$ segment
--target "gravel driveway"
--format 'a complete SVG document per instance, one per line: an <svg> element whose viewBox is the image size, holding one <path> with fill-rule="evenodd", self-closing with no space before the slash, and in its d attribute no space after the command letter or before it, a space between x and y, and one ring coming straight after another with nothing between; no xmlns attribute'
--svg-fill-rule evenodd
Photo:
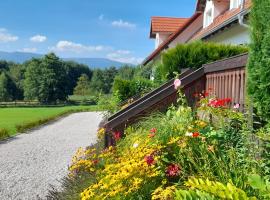
<svg viewBox="0 0 270 200"><path fill-rule="evenodd" d="M101 113L89 112L83 113L76 113L61 119L56 122L45 126L37 130L33 130L27 134L22 134L10 140L0 143L0 200L7 200L19 199L26 200L33 200L45 197L50 184L59 187L59 180L67 174L67 168L70 163L72 156L79 147L85 147L96 141L96 132L98 125L102 118Z"/></svg>

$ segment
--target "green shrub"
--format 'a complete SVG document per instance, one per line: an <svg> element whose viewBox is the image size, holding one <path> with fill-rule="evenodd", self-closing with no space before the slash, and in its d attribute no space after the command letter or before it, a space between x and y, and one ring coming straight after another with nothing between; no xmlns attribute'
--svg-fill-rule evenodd
<svg viewBox="0 0 270 200"><path fill-rule="evenodd" d="M237 46L204 42L199 41L191 43L185 44L180 44L162 54L162 62L163 64L159 66L159 70L165 79L170 79L174 77L174 72L180 73L181 69L188 68L199 68L204 64L225 58L237 55L248 51L248 48L241 46Z"/></svg>
<svg viewBox="0 0 270 200"><path fill-rule="evenodd" d="M118 78L117 77L114 81L113 88L113 93L114 95L118 95L119 100L122 101L123 101L135 95L141 95L149 91L154 88L154 84L151 80L143 78L139 78L131 80L126 80Z"/></svg>
<svg viewBox="0 0 270 200"><path fill-rule="evenodd" d="M250 96L252 96L254 102L254 106L258 109L258 113L268 121L270 117L270 87L269 83L270 71L269 65L270 67L270 22L269 24L270 17L269 13L270 5L270 0L254 0L251 15L251 21L252 41L250 47L250 51L248 69L248 92Z"/></svg>
<svg viewBox="0 0 270 200"><path fill-rule="evenodd" d="M0 140L4 139L9 137L8 131L5 129L0 128Z"/></svg>

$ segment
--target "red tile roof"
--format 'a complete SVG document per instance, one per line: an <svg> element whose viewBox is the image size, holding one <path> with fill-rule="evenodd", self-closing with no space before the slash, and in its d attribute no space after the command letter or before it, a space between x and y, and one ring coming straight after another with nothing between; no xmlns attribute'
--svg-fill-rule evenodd
<svg viewBox="0 0 270 200"><path fill-rule="evenodd" d="M154 37L154 34L158 32L162 32L171 34L175 32L179 27L183 26L183 24L189 19L187 18L180 18L162 17L152 17L151 22L151 26L150 37Z"/></svg>
<svg viewBox="0 0 270 200"><path fill-rule="evenodd" d="M238 9L233 9L228 11L221 15L215 18L213 22L207 27L203 29L193 36L191 40L201 39L202 38L209 33L214 30L227 21L238 15L241 11L240 8L236 8ZM153 59L163 50L168 47L169 44L178 36L191 24L192 24L195 19L201 15L201 12L194 12L196 13L181 26L177 28L179 29L166 40L153 52L144 60L142 64L145 65L147 64ZM247 10L251 8L252 3L251 0L246 0L244 8ZM197 3L196 9L202 8L203 4L207 1L203 0L198 0Z"/></svg>
<svg viewBox="0 0 270 200"><path fill-rule="evenodd" d="M202 14L200 13L195 13L192 17L187 20L186 21L182 26L179 26L177 30L166 40L153 52L144 60L142 64L145 65L147 64L153 59L163 50L179 35L191 24Z"/></svg>
<svg viewBox="0 0 270 200"><path fill-rule="evenodd" d="M235 9L233 9L225 12L224 14L220 15L214 19L214 21L207 27L203 29L194 36L191 40L201 39L209 33L214 30L227 21L238 15L241 11L241 9L239 8ZM252 2L251 4L251 0L246 0L244 8L246 9L246 10L251 8Z"/></svg>

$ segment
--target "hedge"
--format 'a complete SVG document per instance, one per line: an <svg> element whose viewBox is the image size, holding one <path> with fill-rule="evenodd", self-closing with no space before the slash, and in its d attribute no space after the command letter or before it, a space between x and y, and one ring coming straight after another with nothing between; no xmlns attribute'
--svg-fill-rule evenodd
<svg viewBox="0 0 270 200"><path fill-rule="evenodd" d="M126 80L119 78L115 78L113 86L113 94L118 96L119 101L123 101L133 96L138 94L142 94L149 91L154 88L154 85L152 81L148 79L140 78L135 79L131 80Z"/></svg>
<svg viewBox="0 0 270 200"><path fill-rule="evenodd" d="M180 73L182 68L199 68L204 64L225 58L237 55L248 51L248 47L244 46L229 45L206 42L197 41L192 43L184 44L179 44L174 48L170 49L162 54L162 65L159 66L159 71L163 77L163 79L170 79L174 77L174 72Z"/></svg>
<svg viewBox="0 0 270 200"><path fill-rule="evenodd" d="M265 120L269 120L270 116L270 61L270 17L269 13L270 7L270 0L253 0L253 5L251 13L251 35L252 39L250 47L250 51L248 67L248 92L252 99L254 103L255 108L257 108L258 114L262 116Z"/></svg>

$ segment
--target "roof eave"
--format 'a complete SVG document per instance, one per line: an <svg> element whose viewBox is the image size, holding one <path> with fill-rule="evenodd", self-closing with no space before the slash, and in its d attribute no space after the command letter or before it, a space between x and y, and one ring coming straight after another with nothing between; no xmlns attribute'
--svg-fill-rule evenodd
<svg viewBox="0 0 270 200"><path fill-rule="evenodd" d="M221 29L227 26L228 26L237 20L238 20L238 16L241 14L245 15L249 14L250 10L251 9L246 9L248 10L245 10L240 13L239 13L236 15L227 20L216 27L205 33L199 38L197 39L207 39L205 38L209 37L214 34Z"/></svg>

